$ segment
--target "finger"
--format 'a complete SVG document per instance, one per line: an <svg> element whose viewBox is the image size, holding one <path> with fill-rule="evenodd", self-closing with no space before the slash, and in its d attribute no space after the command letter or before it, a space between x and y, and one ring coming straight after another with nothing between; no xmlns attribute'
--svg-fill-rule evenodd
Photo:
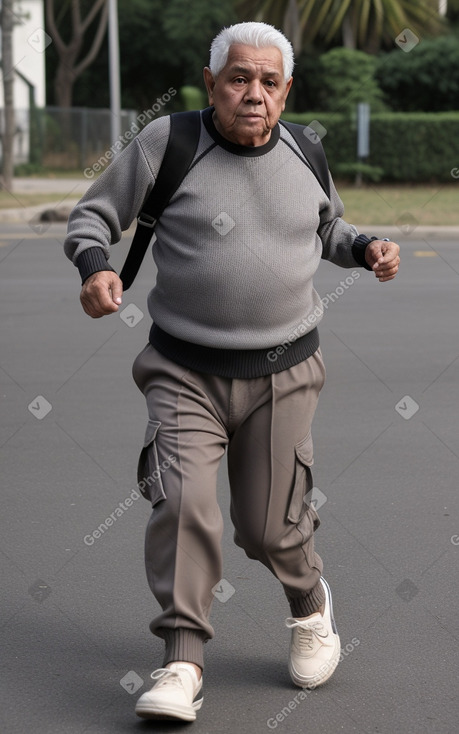
<svg viewBox="0 0 459 734"><path fill-rule="evenodd" d="M101 310L99 305L92 299L81 293L80 300L81 304L85 313L94 318L100 318L105 314Z"/></svg>
<svg viewBox="0 0 459 734"><path fill-rule="evenodd" d="M396 267L400 264L400 257L396 256L389 259L383 259L379 261L373 266L373 270L384 271Z"/></svg>
<svg viewBox="0 0 459 734"><path fill-rule="evenodd" d="M393 279L396 275L398 271L398 266L395 267L389 270L387 270L381 273L375 273L375 275L378 279L381 282L385 282L384 281Z"/></svg>
<svg viewBox="0 0 459 734"><path fill-rule="evenodd" d="M93 284L91 292L92 302L97 312L105 315L118 311L118 305L115 301L112 295L112 290L110 285L104 284L105 285Z"/></svg>
<svg viewBox="0 0 459 734"><path fill-rule="evenodd" d="M388 244L382 248L382 253L385 260L395 259L399 255L400 251L399 245L392 243L386 243Z"/></svg>
<svg viewBox="0 0 459 734"><path fill-rule="evenodd" d="M93 275L87 280L83 286L80 298L84 309L92 318L97 318L117 311L121 303L122 283L116 273L105 271Z"/></svg>
<svg viewBox="0 0 459 734"><path fill-rule="evenodd" d="M121 306L122 300L123 288L123 284L119 277L113 279L111 286L111 296L114 303Z"/></svg>
<svg viewBox="0 0 459 734"><path fill-rule="evenodd" d="M111 313L119 308L102 292L94 289L90 291L88 289L86 292L81 294L80 299L82 305L85 312L93 318L98 318ZM103 297L101 299L101 292Z"/></svg>

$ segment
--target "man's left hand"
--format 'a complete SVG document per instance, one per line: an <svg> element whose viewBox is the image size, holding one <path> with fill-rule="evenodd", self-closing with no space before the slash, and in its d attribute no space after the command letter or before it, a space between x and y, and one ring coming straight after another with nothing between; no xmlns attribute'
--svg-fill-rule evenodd
<svg viewBox="0 0 459 734"><path fill-rule="evenodd" d="M375 240L367 245L365 252L365 259L367 263L371 268L380 282L384 282L393 279L398 271L400 260L399 254L400 248L398 244L390 241Z"/></svg>

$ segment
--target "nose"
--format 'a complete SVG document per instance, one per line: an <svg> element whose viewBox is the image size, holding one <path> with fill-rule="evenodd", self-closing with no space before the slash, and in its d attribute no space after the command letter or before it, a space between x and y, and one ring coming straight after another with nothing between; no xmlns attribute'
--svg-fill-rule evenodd
<svg viewBox="0 0 459 734"><path fill-rule="evenodd" d="M261 85L260 80L252 80L248 85L246 91L245 97L245 101L250 104L261 104L263 100Z"/></svg>

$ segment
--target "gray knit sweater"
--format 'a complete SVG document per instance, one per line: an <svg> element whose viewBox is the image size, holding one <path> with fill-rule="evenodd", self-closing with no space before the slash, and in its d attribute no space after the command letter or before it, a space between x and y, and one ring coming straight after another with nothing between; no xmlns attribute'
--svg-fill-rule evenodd
<svg viewBox="0 0 459 734"><path fill-rule="evenodd" d="M153 255L157 268L157 280L148 297L148 307L155 324L172 337L206 347L233 350L267 349L284 342L305 323L307 331L315 328L322 317L321 301L313 286L313 278L322 257L347 269L364 264L352 246L358 234L356 229L342 219L344 208L332 182L330 200L325 194L288 131L282 126L276 125L267 144L259 147L238 146L221 137L216 130L208 110L203 116L201 136L194 163L157 224ZM78 257L90 248L103 248L95 252L109 258L111 245L117 243L138 214L153 185L163 157L169 134L169 117L161 117L148 125L95 182L71 213L64 253L78 265Z"/></svg>

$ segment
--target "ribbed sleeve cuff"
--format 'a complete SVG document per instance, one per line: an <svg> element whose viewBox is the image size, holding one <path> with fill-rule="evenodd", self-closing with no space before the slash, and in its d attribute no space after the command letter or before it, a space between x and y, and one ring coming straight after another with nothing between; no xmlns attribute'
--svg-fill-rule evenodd
<svg viewBox="0 0 459 734"><path fill-rule="evenodd" d="M374 236L370 238L363 234L361 234L356 237L352 246L352 254L354 258L360 266L370 271L373 269L367 264L365 258L365 251L368 244L372 241L379 239L379 238Z"/></svg>
<svg viewBox="0 0 459 734"><path fill-rule="evenodd" d="M84 250L77 258L76 262L81 278L83 284L88 277L94 273L102 271L115 271L108 262L103 248L96 246Z"/></svg>

